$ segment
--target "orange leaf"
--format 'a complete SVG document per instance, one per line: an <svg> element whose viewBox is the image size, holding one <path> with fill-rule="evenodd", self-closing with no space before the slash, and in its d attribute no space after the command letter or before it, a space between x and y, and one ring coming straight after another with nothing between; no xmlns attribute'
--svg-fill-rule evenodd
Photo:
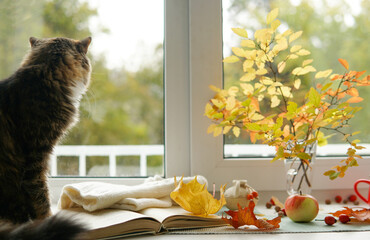
<svg viewBox="0 0 370 240"><path fill-rule="evenodd" d="M329 213L336 217L338 217L342 214L345 214L349 216L349 217L353 217L362 222L365 221L369 221L370 219L370 209L363 208L359 207L352 208L344 207L345 208L344 210L340 210L333 213ZM355 208L357 209L359 210L355 210Z"/></svg>
<svg viewBox="0 0 370 240"><path fill-rule="evenodd" d="M356 96L358 97L353 97L347 100L348 103L357 103L363 101L363 98Z"/></svg>
<svg viewBox="0 0 370 240"><path fill-rule="evenodd" d="M340 59L337 60L344 66L347 71L349 68L348 62L345 60L340 58Z"/></svg>
<svg viewBox="0 0 370 240"><path fill-rule="evenodd" d="M230 218L229 218L222 216L222 219L227 223L233 226L235 229L245 225L253 225L260 229L275 229L280 227L281 217L277 217L271 220L257 219L257 218L254 213L255 203L252 201L250 201L248 207L242 208L238 203L238 209L239 210L235 211L230 210L225 212L227 214L232 217Z"/></svg>
<svg viewBox="0 0 370 240"><path fill-rule="evenodd" d="M359 93L357 89L355 88L350 88L347 92L348 94L354 97L358 97L359 95Z"/></svg>

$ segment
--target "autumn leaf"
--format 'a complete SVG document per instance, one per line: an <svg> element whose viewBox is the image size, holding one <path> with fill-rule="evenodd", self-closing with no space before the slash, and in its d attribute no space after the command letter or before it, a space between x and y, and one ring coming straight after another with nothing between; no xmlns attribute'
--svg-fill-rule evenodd
<svg viewBox="0 0 370 240"><path fill-rule="evenodd" d="M343 207L345 208L344 210L340 210L333 213L329 213L336 217L338 217L342 214L345 214L356 219L357 220L363 222L365 221L370 222L370 209L368 209L360 207L348 208L350 207ZM356 209L358 210L355 210Z"/></svg>
<svg viewBox="0 0 370 240"><path fill-rule="evenodd" d="M357 97L352 97L347 100L348 103L357 103L363 101L363 98L356 96Z"/></svg>
<svg viewBox="0 0 370 240"><path fill-rule="evenodd" d="M349 69L349 65L347 61L343 59L338 59L338 60L342 65L343 66L344 66L347 71Z"/></svg>
<svg viewBox="0 0 370 240"><path fill-rule="evenodd" d="M234 55L227 57L223 59L223 62L228 63L234 63L240 61L240 59Z"/></svg>
<svg viewBox="0 0 370 240"><path fill-rule="evenodd" d="M245 38L248 38L248 35L246 30L241 28L232 28L232 31L238 35Z"/></svg>
<svg viewBox="0 0 370 240"><path fill-rule="evenodd" d="M213 214L219 211L226 202L224 195L226 185L220 186L220 200L215 199L206 189L205 184L201 184L197 182L197 176L191 181L187 184L183 182L183 178L182 177L178 183L175 176L175 189L170 195L171 198L184 209L196 215L204 216L208 216L209 214Z"/></svg>
<svg viewBox="0 0 370 240"><path fill-rule="evenodd" d="M277 217L271 220L257 219L257 218L254 213L255 203L252 201L250 201L248 207L242 208L238 203L238 210L234 211L231 210L224 212L232 218L228 218L227 216L222 216L222 219L227 223L231 225L236 229L242 226L247 225L251 225L255 226L260 229L269 229L269 230L278 228L280 227L281 217Z"/></svg>
<svg viewBox="0 0 370 240"><path fill-rule="evenodd" d="M270 12L268 14L266 18L266 23L268 24L272 23L273 19L274 21L278 15L279 11L279 10L280 9L276 8L274 9Z"/></svg>

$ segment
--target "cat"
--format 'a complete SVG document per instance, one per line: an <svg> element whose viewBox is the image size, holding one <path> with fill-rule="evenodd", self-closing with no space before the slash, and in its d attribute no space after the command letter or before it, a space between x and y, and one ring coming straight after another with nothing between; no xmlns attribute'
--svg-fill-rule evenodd
<svg viewBox="0 0 370 240"><path fill-rule="evenodd" d="M91 36L80 41L66 38L52 38L38 39L32 36L29 40L31 48L24 58L18 70L8 78L0 81L0 239L60 239L44 233L48 229L52 232L60 232L64 234L61 239L72 239L85 229L82 226L59 216L52 216L47 183L48 161L51 153L56 145L67 132L78 120L78 111L80 99L86 91L90 82L91 68L87 53L91 40ZM18 236L27 236L23 238Z"/></svg>

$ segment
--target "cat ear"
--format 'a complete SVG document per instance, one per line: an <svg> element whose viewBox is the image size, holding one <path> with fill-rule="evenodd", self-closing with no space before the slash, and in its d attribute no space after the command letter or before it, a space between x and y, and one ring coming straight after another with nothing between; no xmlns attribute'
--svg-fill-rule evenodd
<svg viewBox="0 0 370 240"><path fill-rule="evenodd" d="M91 37L88 37L84 39L79 42L80 46L82 47L82 51L86 54L88 50L88 48L90 44L92 39Z"/></svg>
<svg viewBox="0 0 370 240"><path fill-rule="evenodd" d="M38 39L34 37L30 37L29 40L29 41L31 45L31 47L35 46L36 43Z"/></svg>

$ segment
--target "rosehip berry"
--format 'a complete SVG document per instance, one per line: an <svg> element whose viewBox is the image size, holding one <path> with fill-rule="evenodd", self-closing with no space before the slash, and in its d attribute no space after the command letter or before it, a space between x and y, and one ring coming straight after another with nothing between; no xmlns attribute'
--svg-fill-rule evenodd
<svg viewBox="0 0 370 240"><path fill-rule="evenodd" d="M357 199L356 195L353 195L353 194L349 196L348 199L349 201L353 202L357 200Z"/></svg>
<svg viewBox="0 0 370 240"><path fill-rule="evenodd" d="M266 203L266 208L270 209L272 206L273 205L269 202Z"/></svg>
<svg viewBox="0 0 370 240"><path fill-rule="evenodd" d="M331 204L331 200L330 199L326 199L325 202L327 205Z"/></svg>
<svg viewBox="0 0 370 240"><path fill-rule="evenodd" d="M281 209L281 210L284 214L284 216L287 216L286 211L285 209Z"/></svg>
<svg viewBox="0 0 370 240"><path fill-rule="evenodd" d="M278 214L279 217L284 217L285 216L283 211L279 211Z"/></svg>
<svg viewBox="0 0 370 240"><path fill-rule="evenodd" d="M343 204L347 204L348 202L347 198L346 200L345 198L343 201Z"/></svg>
<svg viewBox="0 0 370 240"><path fill-rule="evenodd" d="M332 225L336 223L338 221L332 216L326 216L324 220L327 225Z"/></svg>
<svg viewBox="0 0 370 240"><path fill-rule="evenodd" d="M281 207L277 206L275 208L276 213L277 211L278 213L281 209Z"/></svg>
<svg viewBox="0 0 370 240"><path fill-rule="evenodd" d="M354 205L359 205L360 203L360 202L356 200L355 202L354 200Z"/></svg>
<svg viewBox="0 0 370 240"><path fill-rule="evenodd" d="M248 194L247 196L247 200L252 200L253 199L253 195L252 194Z"/></svg>
<svg viewBox="0 0 370 240"><path fill-rule="evenodd" d="M255 198L259 198L257 197L259 196L257 192L253 191L255 192L252 192L252 196Z"/></svg>
<svg viewBox="0 0 370 240"><path fill-rule="evenodd" d="M345 224L346 223L350 221L350 220L349 216L345 214L341 214L339 217L339 220L340 222Z"/></svg>
<svg viewBox="0 0 370 240"><path fill-rule="evenodd" d="M341 203L342 199L342 197L338 195L335 197L335 202L337 203Z"/></svg>

